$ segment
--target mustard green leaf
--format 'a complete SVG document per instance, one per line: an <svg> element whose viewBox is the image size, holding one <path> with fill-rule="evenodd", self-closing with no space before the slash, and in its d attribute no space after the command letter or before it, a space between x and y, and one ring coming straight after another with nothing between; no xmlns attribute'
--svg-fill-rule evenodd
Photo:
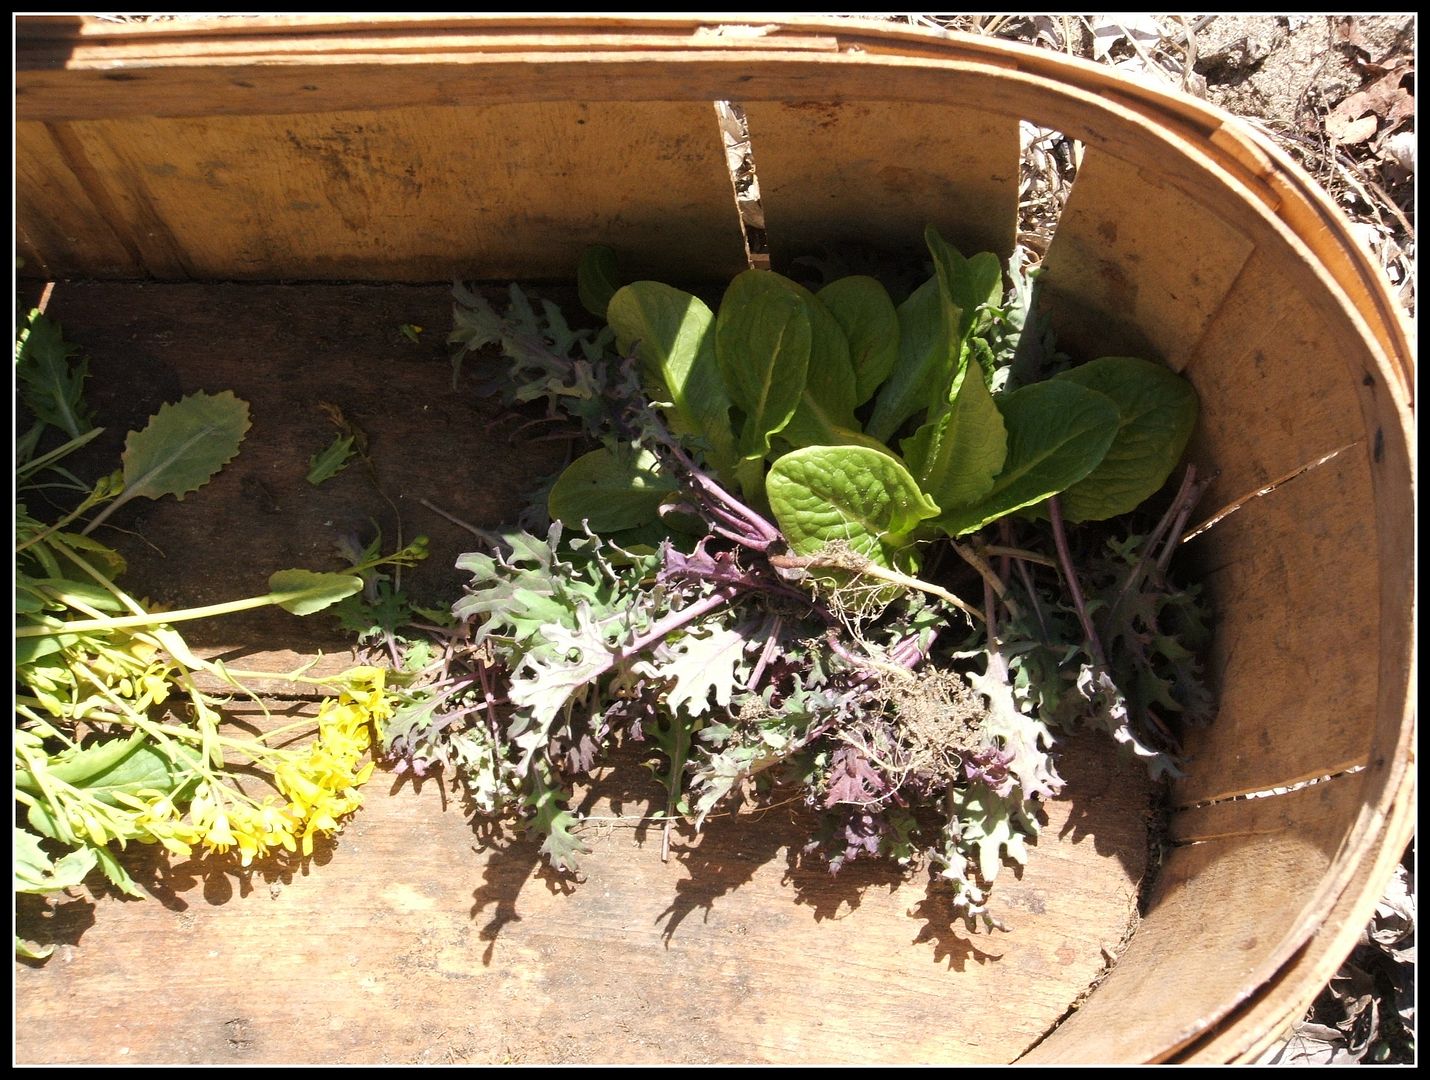
<svg viewBox="0 0 1430 1080"><path fill-rule="evenodd" d="M27 830L16 827L14 831L15 839L14 890L23 893L46 893L79 885L96 864L96 855L94 849L86 847L71 851L56 861L42 848L40 838Z"/></svg>
<svg viewBox="0 0 1430 1080"><path fill-rule="evenodd" d="M617 452L602 447L583 455L571 463L553 485L548 498L548 508L551 518L579 531L584 520L592 531L603 534L613 531L638 527L658 520L660 504L678 487L672 478L660 472L657 458L648 450Z"/></svg>
<svg viewBox="0 0 1430 1080"><path fill-rule="evenodd" d="M797 450L776 460L766 480L767 497L782 532L795 554L810 555L832 543L843 542L870 561L893 570L909 545L908 534L922 521L938 514L938 507L925 496L902 463L890 454L863 446L817 446Z"/></svg>
<svg viewBox="0 0 1430 1080"><path fill-rule="evenodd" d="M79 349L63 339L61 327L34 308L30 312L16 342L16 369L17 383L24 403L36 419L59 428L72 438L78 438L93 428L83 397L84 384L88 374L87 361L70 362Z"/></svg>
<svg viewBox="0 0 1430 1080"><path fill-rule="evenodd" d="M951 535L964 535L1024 507L1031 506L1063 491L1091 473L1101 461L1118 430L1118 408L1104 395L1067 381L1050 381L1027 386L1002 396L998 403L1008 434L1006 461L988 493L972 505L953 508L938 519L937 524Z"/></svg>
<svg viewBox="0 0 1430 1080"><path fill-rule="evenodd" d="M610 300L621 286L616 254L610 247L603 245L592 245L583 252L578 265L577 276L578 297L583 307L593 315L605 320Z"/></svg>
<svg viewBox="0 0 1430 1080"><path fill-rule="evenodd" d="M363 587L362 579L358 576L335 573L322 573L301 569L289 569L272 574L268 581L272 601L290 613L302 616L320 611L360 591Z"/></svg>
<svg viewBox="0 0 1430 1080"><path fill-rule="evenodd" d="M671 403L665 414L673 432L703 439L709 448L709 462L723 479L731 476L739 456L729 418L730 402L716 361L714 315L698 297L661 283L642 280L621 288L611 297L606 314L619 348L625 355L638 348L643 373L654 397Z"/></svg>
<svg viewBox="0 0 1430 1080"><path fill-rule="evenodd" d="M200 390L175 403L163 405L142 431L129 433L123 457L125 488L118 502L141 496L155 499L169 494L180 500L205 484L233 457L250 425L248 404L227 390L213 396Z"/></svg>
<svg viewBox="0 0 1430 1080"><path fill-rule="evenodd" d="M1197 421L1199 400L1190 382L1163 366L1141 358L1113 356L1101 358L1059 374L1055 380L1073 383L1104 394L1114 402L1119 414L1117 433L1101 462L1089 475L1066 490L1060 499L1064 517L1070 521L1099 521L1130 512L1161 487L1180 460Z"/></svg>
<svg viewBox="0 0 1430 1080"><path fill-rule="evenodd" d="M936 413L908 439L901 444L903 456L919 485L945 512L977 502L989 492L1007 457L1007 434L1003 419L985 383L973 365L973 378L965 372L952 403Z"/></svg>
<svg viewBox="0 0 1430 1080"><path fill-rule="evenodd" d="M875 278L861 275L841 278L820 289L816 296L842 328L848 342L851 363L855 377L855 406L870 400L892 371L899 354L899 322L897 310L884 286Z"/></svg>

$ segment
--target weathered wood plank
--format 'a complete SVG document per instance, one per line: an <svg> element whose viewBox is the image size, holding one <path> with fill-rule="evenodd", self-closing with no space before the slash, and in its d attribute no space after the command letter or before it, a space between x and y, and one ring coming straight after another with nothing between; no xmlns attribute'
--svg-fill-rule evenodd
<svg viewBox="0 0 1430 1080"><path fill-rule="evenodd" d="M1363 799L1364 780L1351 775L1284 795L1237 804L1237 826L1223 835L1171 849L1150 893L1146 916L1123 956L1092 997L1024 1060L1027 1064L1065 1064L1155 1060L1205 1032L1227 1007L1255 993L1302 944L1308 932L1321 924L1328 906L1320 890ZM1188 817L1186 828L1193 834L1202 826L1224 824L1227 812L1213 807ZM1155 1026L1127 1020L1149 1011L1166 1018L1155 1039L1147 1038ZM1170 1046L1158 1042L1171 1034Z"/></svg>
<svg viewBox="0 0 1430 1080"><path fill-rule="evenodd" d="M1088 146L1043 264L1044 275L1039 282L1039 308L1049 315L1060 346L1075 356L1148 355L1180 370L1236 280L1253 244L1217 211L1128 162Z"/></svg>
<svg viewBox="0 0 1430 1080"><path fill-rule="evenodd" d="M984 1063L1010 1060L1034 1041L1099 974L1136 915L1136 891L1145 864L1147 788L1140 766L1121 760L1104 739L1070 740L1062 763L1069 792L1048 805L1048 822L1024 872L999 876L996 905L1012 930L989 937L947 927L945 903L926 897L923 880L856 862L836 877L799 859L811 822L789 808L711 820L700 838L676 836L670 863L661 863L659 830L632 828L630 821L663 800L647 771L629 760L581 801L590 814L628 820L588 827L585 881L565 884L541 870L535 844L471 826L455 797L375 777L367 802L335 842L301 863L239 871L213 862L136 871L155 899L76 901L44 918L45 928L67 942L45 966L17 965L17 1062L198 1064L325 1063ZM21 917L21 932L37 932L34 913ZM58 1014L91 1018L82 1023L54 1024Z"/></svg>
<svg viewBox="0 0 1430 1080"><path fill-rule="evenodd" d="M461 594L455 558L475 545L475 538L421 504L423 498L476 527L495 529L511 522L541 479L561 466L566 450L562 442L534 441L516 428L539 413L513 414L474 393L480 361L471 358L457 390L443 340L452 323L450 290L440 287L58 284L48 310L90 359L89 398L106 433L74 460L82 475L99 476L116 467L126 431L141 427L162 403L196 390L231 391L251 405L252 426L237 457L212 482L183 500L135 500L95 536L122 549L130 565L123 582L135 594L171 606L193 606L263 594L269 574L284 568L341 569L336 544L344 532L370 541L379 526L389 552L400 532L405 541L424 533L432 541L429 560L403 572L404 588L419 604L442 607ZM185 635L203 652L228 656L248 669L287 671L323 652L323 671L349 666L351 641L326 614L303 619L270 608L186 624ZM338 436L319 404L329 401L368 434L381 494L358 463L316 488L305 480L309 460ZM421 344L412 344L397 329L405 323L422 326Z"/></svg>
<svg viewBox="0 0 1430 1080"><path fill-rule="evenodd" d="M1017 218L1018 130L1015 118L972 108L889 102L777 102L742 100L750 126L751 145L771 251L776 263L819 250L836 252L849 243L908 254L916 262L924 251L923 230L930 223L967 255L992 250L1005 259L1012 248Z"/></svg>
<svg viewBox="0 0 1430 1080"><path fill-rule="evenodd" d="M582 104L546 103L212 119L128 118L60 124L83 166L82 185L109 217L108 224L136 249L148 274L161 279L446 281L478 271L491 280L570 279L586 245L611 243L628 255L628 273L665 278L728 278L745 266L743 236L714 115L709 103ZM95 275L104 268L92 254L75 245L45 258L55 276ZM49 215L36 205L19 222L24 229L52 228Z"/></svg>
<svg viewBox="0 0 1430 1080"><path fill-rule="evenodd" d="M1295 783L1365 764L1375 740L1379 675L1375 648L1380 636L1380 571L1368 552L1375 550L1374 518L1365 452L1350 451L1251 501L1190 544L1191 564L1205 587L1216 624L1209 671L1219 698L1219 712L1211 727L1188 732L1189 773L1176 787L1176 802L1183 805Z"/></svg>

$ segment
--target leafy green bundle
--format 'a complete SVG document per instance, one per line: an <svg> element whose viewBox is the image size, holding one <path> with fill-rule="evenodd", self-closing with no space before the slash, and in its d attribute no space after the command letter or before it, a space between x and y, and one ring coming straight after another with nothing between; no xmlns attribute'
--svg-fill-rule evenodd
<svg viewBox="0 0 1430 1080"><path fill-rule="evenodd" d="M69 455L98 436L82 399L87 366L51 320L35 310L24 321L15 349L21 402L35 421L17 441L16 494L32 506L64 497L78 505L48 525L16 501L15 893L47 894L78 885L97 870L122 893L143 895L112 849L130 842L155 843L178 855L236 850L243 865L275 849L312 854L314 837L331 831L362 802L358 789L374 769L366 757L373 726L387 713L384 670L366 667L323 679L291 673L244 672L195 656L173 624L271 604L305 616L357 594L378 559L340 575L292 568L271 574L266 595L181 611L151 612L115 582L126 567L121 554L90 536L115 509L134 498L183 498L202 487L235 456L250 424L248 405L230 393L195 393L161 408L142 430L129 433L119 470L88 485L63 464ZM317 718L255 734L223 727L223 708L231 694L254 696L251 683L277 677L329 690ZM42 960L54 947L16 937L16 954ZM220 696L202 688L201 676L226 688ZM316 727L316 739L299 747L293 740ZM67 441L43 453L39 447L58 436Z"/></svg>
<svg viewBox="0 0 1430 1080"><path fill-rule="evenodd" d="M1019 263L1006 301L1000 261L986 253L966 259L929 229L934 273L899 305L874 277L841 277L815 292L768 270L739 274L714 311L696 296L654 281L620 286L609 250L589 252L578 277L583 304L608 324L601 332L574 331L552 303L537 308L514 286L506 315L458 286L454 360L495 345L507 369L484 384L513 403L546 400L550 419L573 421L601 445L575 459L548 488L542 532L501 535L458 564L473 577L433 680L415 682L389 728L389 751L404 767L454 766L482 812L524 807L553 864L573 870L583 850L565 786L617 741L654 742L669 793L662 817L702 823L727 796L788 781L825 817L813 845L835 870L850 859L880 853L908 862L925 853L965 918L993 924L984 893L1005 857L1020 861L1037 826L1033 802L1059 791L1050 727L1083 720L1100 724L1159 771L1175 770L1169 714L1205 719L1211 708L1194 659L1203 634L1194 594L1167 583L1166 566L1199 488L1190 474L1151 532L1094 549L1075 571L1067 526L1127 515L1165 485L1196 423L1197 398L1186 380L1147 360L1113 356L1052 372L1016 359L1031 290ZM947 549L967 572L942 584L920 577ZM927 663L952 627L962 646Z"/></svg>

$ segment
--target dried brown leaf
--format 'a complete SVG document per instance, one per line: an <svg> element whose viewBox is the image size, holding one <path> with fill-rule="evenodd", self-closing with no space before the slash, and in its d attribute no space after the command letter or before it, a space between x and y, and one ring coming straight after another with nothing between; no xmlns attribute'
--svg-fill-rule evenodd
<svg viewBox="0 0 1430 1080"><path fill-rule="evenodd" d="M1403 80L1413 75L1413 69L1407 66L1393 71L1343 100L1326 118L1325 127L1328 135L1340 142L1351 144L1362 142L1375 134L1383 125L1387 131L1393 129L1406 120L1415 118L1414 99L1401 85Z"/></svg>

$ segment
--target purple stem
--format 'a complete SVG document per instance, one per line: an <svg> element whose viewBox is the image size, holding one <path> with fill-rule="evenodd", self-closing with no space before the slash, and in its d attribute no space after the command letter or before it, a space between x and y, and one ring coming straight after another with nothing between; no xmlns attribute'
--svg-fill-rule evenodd
<svg viewBox="0 0 1430 1080"><path fill-rule="evenodd" d="M1075 569L1072 562L1068 545L1058 496L1054 495L1048 499L1047 506L1059 562L1092 656L1095 665L1099 668L1106 668L1106 663L1100 640L1087 610Z"/></svg>

